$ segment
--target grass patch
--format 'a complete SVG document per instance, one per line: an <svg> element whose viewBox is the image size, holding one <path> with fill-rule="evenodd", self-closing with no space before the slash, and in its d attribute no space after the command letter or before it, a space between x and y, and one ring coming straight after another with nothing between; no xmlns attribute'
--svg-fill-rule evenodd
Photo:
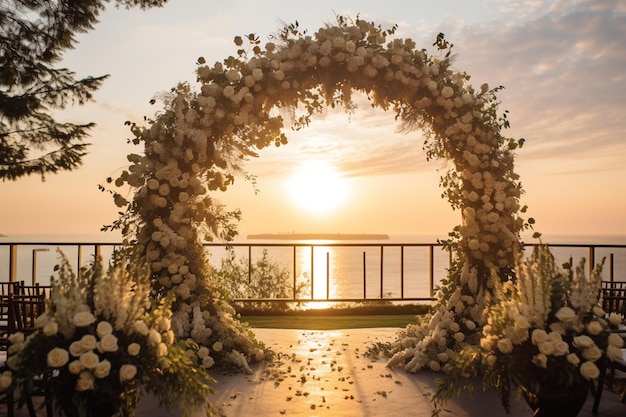
<svg viewBox="0 0 626 417"><path fill-rule="evenodd" d="M309 314L307 315L281 315L263 316L259 315L251 316L242 316L241 320L248 323L251 327L256 328L300 329L307 330L330 330L360 328L395 327L404 328L408 324L417 322L414 314L404 315L369 315L365 316L349 315L317 315Z"/></svg>

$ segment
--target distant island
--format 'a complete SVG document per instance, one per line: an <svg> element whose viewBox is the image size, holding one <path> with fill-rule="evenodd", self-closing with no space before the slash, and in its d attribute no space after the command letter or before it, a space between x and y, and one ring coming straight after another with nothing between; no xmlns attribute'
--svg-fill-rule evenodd
<svg viewBox="0 0 626 417"><path fill-rule="evenodd" d="M264 233L262 234L251 234L246 237L249 239L269 239L292 240L385 240L389 239L389 235L385 234L355 234L333 233L280 233L276 234L272 233Z"/></svg>

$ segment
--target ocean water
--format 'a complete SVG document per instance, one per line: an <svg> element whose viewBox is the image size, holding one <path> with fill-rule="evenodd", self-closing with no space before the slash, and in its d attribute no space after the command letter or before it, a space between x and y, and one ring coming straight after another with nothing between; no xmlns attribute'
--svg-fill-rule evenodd
<svg viewBox="0 0 626 417"><path fill-rule="evenodd" d="M433 280L431 284L430 245L447 236L421 235L393 235L387 240L370 241L364 240L321 241L251 240L240 238L234 243L255 245L250 249L246 246L234 246L238 258L247 260L250 255L253 263L267 250L269 258L299 282L306 282L308 292L307 297L311 297L311 290L315 299L381 298L429 298L431 285L437 287L445 276L449 263L449 254L434 246L432 264ZM18 280L48 284L61 255L67 256L74 269L93 261L96 243L100 244L101 256L107 261L120 238L111 234L91 235L25 235L0 237L0 280L8 280L10 255L9 244L17 244L16 276ZM592 254L596 264L604 258L603 279L626 280L626 236L610 236L571 235L567 236L546 236L542 239L544 243L569 246L555 246L551 249L560 265L571 258L575 263L584 258L588 270ZM211 264L218 267L226 253L224 247L207 247ZM539 243L528 238L525 243ZM596 246L591 254L589 245Z"/></svg>

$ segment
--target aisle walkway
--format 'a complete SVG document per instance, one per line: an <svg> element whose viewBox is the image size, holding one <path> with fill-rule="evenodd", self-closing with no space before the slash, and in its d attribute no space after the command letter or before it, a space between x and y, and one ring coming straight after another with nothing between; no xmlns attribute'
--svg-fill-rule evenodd
<svg viewBox="0 0 626 417"><path fill-rule="evenodd" d="M255 367L253 375L211 375L218 380L211 401L226 417L306 416L333 417L430 417L432 410L430 398L434 391L436 374L429 372L410 374L387 368L385 359L372 360L364 356L367 347L375 343L395 340L396 329L379 328L328 331L253 329L258 338L277 353L279 360L272 366ZM472 397L463 397L447 404L441 417L492 417L507 416L495 394L478 392ZM598 417L626 417L626 406L617 402L616 396L605 392ZM136 417L169 417L173 415L143 399ZM513 397L510 417L528 417L532 415L529 406ZM578 417L592 417L591 408L592 396L589 395L585 407ZM193 417L204 415L198 411Z"/></svg>

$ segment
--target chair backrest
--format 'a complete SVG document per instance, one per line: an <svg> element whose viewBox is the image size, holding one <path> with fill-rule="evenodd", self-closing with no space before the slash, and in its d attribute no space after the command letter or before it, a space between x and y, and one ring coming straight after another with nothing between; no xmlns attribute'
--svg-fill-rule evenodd
<svg viewBox="0 0 626 417"><path fill-rule="evenodd" d="M603 281L601 289L602 299L602 306L605 312L621 314L626 319L626 281Z"/></svg>
<svg viewBox="0 0 626 417"><path fill-rule="evenodd" d="M43 296L46 298L50 298L51 288L53 288L49 285L40 285L38 282L34 285L22 285L18 287L19 294L33 296Z"/></svg>
<svg viewBox="0 0 626 417"><path fill-rule="evenodd" d="M19 293L19 287L23 286L24 285L24 281L2 281L4 282L0 282L0 295L7 295L12 294Z"/></svg>
<svg viewBox="0 0 626 417"><path fill-rule="evenodd" d="M40 295L33 296L16 294L18 295L9 295L8 300L8 333L11 334L17 332L21 332L27 335L36 331L35 320L46 311L46 301L44 297Z"/></svg>

